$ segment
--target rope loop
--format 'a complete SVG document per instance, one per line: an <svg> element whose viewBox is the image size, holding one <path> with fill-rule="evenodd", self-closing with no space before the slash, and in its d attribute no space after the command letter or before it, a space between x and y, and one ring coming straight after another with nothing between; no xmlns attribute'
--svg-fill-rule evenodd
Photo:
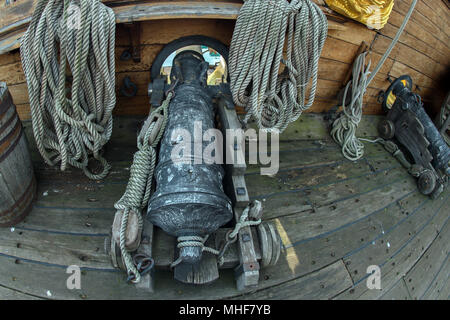
<svg viewBox="0 0 450 320"><path fill-rule="evenodd" d="M345 88L342 103L343 110L332 124L332 128L330 133L334 140L341 146L344 157L352 161L356 161L362 157L364 153L364 146L360 140L366 140L356 138L356 130L360 122L362 115L363 101L363 97L368 86L381 68L399 39L414 10L417 0L413 0L405 17L394 38L372 72L369 71L371 66L370 59L366 67L365 62L367 52L361 53L355 60L352 71L352 80L348 82ZM410 165L404 157L403 153L399 153L394 150L392 153L397 152L393 155L408 169ZM351 85L351 98L350 103L346 106L347 95ZM393 147L383 144L387 148Z"/></svg>
<svg viewBox="0 0 450 320"><path fill-rule="evenodd" d="M223 256L230 245L235 242L239 238L237 236L240 230L245 227L259 225L262 221L261 219L253 220L249 220L249 214L251 206L252 205L248 205L243 211L238 222L236 223L235 228L227 232L225 239L225 243L221 250L217 250L213 248L208 247L204 246L209 236L208 234L206 237L194 236L181 236L177 238L177 248L180 249L184 247L201 247L203 252L205 251L218 256L218 263L220 267L224 262ZM178 257L170 266L172 269L183 261L182 257Z"/></svg>
<svg viewBox="0 0 450 320"><path fill-rule="evenodd" d="M238 222L236 223L235 227L231 233L228 236L229 239L233 239L237 237L237 235L242 228L249 226L259 225L261 223L261 219L259 219L255 221L248 220L248 215L250 210L250 206L247 206L243 211Z"/></svg>
<svg viewBox="0 0 450 320"><path fill-rule="evenodd" d="M201 247L203 253L204 252L208 252L214 255L219 255L220 253L219 251L215 249L210 247L206 247L205 244L208 238L209 238L209 234L205 237L195 236L181 236L177 238L177 248L180 249L184 247ZM183 259L180 255L170 266L172 269L182 262L184 260Z"/></svg>
<svg viewBox="0 0 450 320"><path fill-rule="evenodd" d="M241 8L236 24L231 43L229 59L230 81L230 87L233 99L236 104L245 108L246 114L243 122L247 124L250 119L254 120L259 128L269 131L275 129L281 132L313 104L317 82L318 61L327 35L327 19L317 5L309 0L247 0ZM279 73L281 63L285 66L283 72ZM286 46L286 55L282 53ZM308 83L311 87L308 93Z"/></svg>
<svg viewBox="0 0 450 320"><path fill-rule="evenodd" d="M70 0L58 1L38 0L30 24L21 41L21 59L29 93L32 127L38 150L47 164L54 165L60 162L60 169L65 170L68 164L81 169L89 179L100 179L105 178L111 167L98 155L99 151L110 138L112 131L112 111L116 103L115 92L115 16L113 11L97 0ZM103 164L103 171L98 175L88 169L88 158L92 156ZM68 68L71 72L71 78L65 73ZM69 18L69 9L73 12Z"/></svg>
<svg viewBox="0 0 450 320"><path fill-rule="evenodd" d="M341 145L343 156L352 161L355 161L362 157L364 152L364 145L356 136L356 130L361 120L362 115L363 99L364 92L367 85L367 80L370 73L370 62L366 67L365 62L366 52L357 57L352 70L353 77L352 82L347 83L342 101L343 110L337 119L332 123L332 129L330 133L335 142ZM351 101L349 105L345 104L351 86Z"/></svg>
<svg viewBox="0 0 450 320"><path fill-rule="evenodd" d="M143 220L141 212L148 202L150 197L154 171L157 157L155 149L161 138L164 133L168 115L168 108L173 95L169 93L161 106L157 108L148 116L137 137L137 145L138 149L133 156L133 162L130 168L130 177L124 193L114 206L118 210L123 210L120 233L120 244L121 254L126 267L129 281L136 283L140 281L142 273L133 262L130 252L126 249L125 244L126 231L128 226L128 218L130 210L137 212L139 221L139 229L142 230L143 226Z"/></svg>

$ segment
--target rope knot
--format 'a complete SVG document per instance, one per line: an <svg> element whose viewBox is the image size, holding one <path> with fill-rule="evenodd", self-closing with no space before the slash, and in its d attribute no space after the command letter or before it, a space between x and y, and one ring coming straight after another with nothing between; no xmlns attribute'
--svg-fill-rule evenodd
<svg viewBox="0 0 450 320"><path fill-rule="evenodd" d="M201 247L203 248L206 241L208 237L203 238L198 236L181 236L177 238L178 245L177 243L177 248L189 247L196 246Z"/></svg>
<svg viewBox="0 0 450 320"><path fill-rule="evenodd" d="M215 249L210 247L206 247L205 244L208 238L209 238L209 234L207 236L203 238L199 236L181 236L177 238L177 243L178 241L177 248L180 249L186 247L201 247L203 253L204 252L208 252L214 255L220 256L219 257L219 263L220 265L223 261L219 251ZM170 265L171 269L175 267L182 262L183 262L183 258L184 257L180 256Z"/></svg>

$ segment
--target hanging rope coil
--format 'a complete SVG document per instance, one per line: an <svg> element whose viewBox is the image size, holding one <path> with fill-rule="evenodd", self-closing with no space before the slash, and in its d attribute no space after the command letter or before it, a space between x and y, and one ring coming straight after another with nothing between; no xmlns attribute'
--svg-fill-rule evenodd
<svg viewBox="0 0 450 320"><path fill-rule="evenodd" d="M356 59L352 71L353 79L346 85L342 102L343 111L339 115L332 125L332 129L330 133L334 140L341 146L344 157L352 161L360 159L364 153L364 145L356 136L356 130L360 122L362 116L363 98L365 91L386 60L389 56L392 50L398 41L405 27L411 16L417 1L413 0L409 9L396 35L372 72L370 72L370 61L365 68L365 58L367 53L362 53ZM348 91L351 82L351 99L349 105L346 105Z"/></svg>
<svg viewBox="0 0 450 320"><path fill-rule="evenodd" d="M119 245L121 253L129 278L135 283L139 282L141 278L140 274L134 263L130 253L126 247L126 234L128 226L128 220L131 209L138 214L139 231L143 229L143 220L141 212L148 202L151 194L151 189L154 171L156 163L156 148L164 132L167 122L168 110L169 104L173 96L173 92L169 92L162 105L153 111L146 120L137 138L137 144L138 150L134 155L132 164L130 168L130 177L125 191L121 198L115 203L114 207L118 210L123 210L122 218L120 228L120 238Z"/></svg>
<svg viewBox="0 0 450 320"><path fill-rule="evenodd" d="M37 4L30 24L22 39L21 48L21 59L28 87L33 131L37 147L47 164L54 165L60 162L60 169L64 171L68 164L81 169L91 179L103 179L108 173L111 167L100 154L101 149L111 136L113 123L111 114L116 102L115 95L115 59L114 55L115 39L115 17L113 11L97 0L76 0L70 1L40 0ZM103 165L102 173L94 174L87 169L88 159L91 155ZM70 86L67 85L67 71L70 67L73 79Z"/></svg>
<svg viewBox="0 0 450 320"><path fill-rule="evenodd" d="M244 124L251 118L255 119L259 128L268 131L276 130L283 131L289 123L294 121L307 109L313 104L317 84L318 62L327 34L328 26L326 17L317 5L308 0L246 0L239 13L231 43L229 59L230 85L234 102L238 105L244 107L247 113L244 119ZM283 72L279 74L281 62L285 66ZM286 45L286 57L282 56L284 45ZM310 84L309 95L307 89ZM304 103L307 95L308 101Z"/></svg>
<svg viewBox="0 0 450 320"><path fill-rule="evenodd" d="M330 134L336 142L342 146L342 152L345 157L352 161L358 160L363 155L364 145L356 136L356 130L361 120L363 103L363 97L368 84L368 77L370 73L370 61L367 67L365 67L365 62L366 52L357 57L353 67L353 78L351 82L348 82L345 88L342 104L343 108L341 115L333 122L332 129ZM350 86L352 95L349 105L345 105Z"/></svg>

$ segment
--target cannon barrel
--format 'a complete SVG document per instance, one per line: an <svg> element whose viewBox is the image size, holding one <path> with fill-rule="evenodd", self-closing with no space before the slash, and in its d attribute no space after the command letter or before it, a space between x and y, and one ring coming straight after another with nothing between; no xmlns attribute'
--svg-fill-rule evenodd
<svg viewBox="0 0 450 320"><path fill-rule="evenodd" d="M396 97L395 103L401 103L401 107L404 111L408 109L415 114L423 126L425 136L430 143L429 148L428 146L430 152L433 157L432 164L436 170L441 169L445 171L450 160L450 149L428 115L425 111L419 97L415 94L407 87L399 84L395 86L392 90Z"/></svg>
<svg viewBox="0 0 450 320"><path fill-rule="evenodd" d="M207 89L206 78L208 65L200 54L194 51L183 51L174 58L170 79L172 83L177 83L174 91L175 95L170 104L167 124L161 143L156 170L156 189L149 201L147 217L153 224L161 228L167 233L176 237L204 237L212 233L232 219L232 211L231 202L224 192L222 182L225 173L221 164L206 164L202 159L194 158L194 149L201 146L202 150L211 142L204 142L202 136L194 138L194 123L201 123L201 134L209 129L215 128L214 121L214 109L212 99ZM179 256L183 262L194 264L201 260L202 248L198 246L185 246L180 248ZM180 132L187 132L193 138L188 141ZM200 139L201 143L194 145L195 138ZM174 155L174 148L182 151Z"/></svg>

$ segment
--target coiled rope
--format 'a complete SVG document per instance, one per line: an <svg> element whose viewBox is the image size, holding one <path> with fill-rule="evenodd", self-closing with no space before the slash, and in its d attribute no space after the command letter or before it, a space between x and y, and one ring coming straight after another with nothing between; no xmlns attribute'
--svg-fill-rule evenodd
<svg viewBox="0 0 450 320"><path fill-rule="evenodd" d="M113 123L111 114L116 102L115 95L115 59L114 55L115 39L115 17L113 11L97 0L40 0L37 4L30 24L21 41L21 58L29 92L32 126L37 146L46 163L52 166L60 162L60 169L65 171L67 164L82 169L89 179L103 179L108 173L111 167L100 154L101 149L111 136ZM103 165L103 171L95 175L87 169L88 160L91 155ZM68 67L71 71L73 79L68 87L66 77ZM69 19L69 10L72 14Z"/></svg>
<svg viewBox="0 0 450 320"><path fill-rule="evenodd" d="M238 105L244 107L247 113L244 119L246 124L251 118L255 119L259 128L268 131L276 130L283 131L289 123L294 121L307 109L313 104L317 82L318 62L327 34L328 26L326 17L317 5L308 0L245 0L239 13L231 42L229 59L230 85L234 102ZM305 103L308 84L311 84L307 103ZM284 71L279 75L281 62L285 66ZM286 57L283 56L283 48L286 42Z"/></svg>
<svg viewBox="0 0 450 320"><path fill-rule="evenodd" d="M214 255L219 255L220 253L219 251L213 248L205 246L205 244L209 237L209 235L205 236L207 237L191 236L181 236L177 238L177 248L180 249L184 247L200 247L202 250L202 252L208 252ZM183 259L180 255L175 261L171 263L170 267L173 268L179 264L183 261Z"/></svg>
<svg viewBox="0 0 450 320"><path fill-rule="evenodd" d="M138 151L134 154L133 161L130 170L130 177L125 191L121 198L115 203L114 207L118 210L123 210L120 231L120 239L119 244L122 257L126 267L128 276L132 279L132 282L136 283L140 281L141 277L126 246L126 233L128 225L128 218L131 210L137 213L139 226L139 230L142 230L143 224L143 220L141 212L148 203L151 193L152 180L156 162L156 148L164 132L165 127L167 123L168 109L169 105L174 93L170 91L160 107L156 108L149 116L145 122L137 138L137 143Z"/></svg>
<svg viewBox="0 0 450 320"><path fill-rule="evenodd" d="M203 252L208 252L214 255L218 255L218 263L220 267L224 262L223 256L230 244L237 240L237 236L240 230L245 227L259 225L262 221L261 219L253 220L249 220L250 203L243 211L238 222L235 225L234 229L230 230L226 237L226 241L224 245L221 250L217 250L213 248L205 246L206 241L209 237L209 235L203 238L198 236L181 236L177 238L177 248L180 249L184 247L201 247ZM182 262L182 257L178 257L169 267L173 268Z"/></svg>
<svg viewBox="0 0 450 320"><path fill-rule="evenodd" d="M364 94L371 81L372 81L390 54L395 45L398 41L405 27L411 16L417 1L413 0L401 26L388 48L372 72L369 71L370 67L370 61L365 68L365 61L366 53L363 53L356 58L352 72L353 80L346 85L342 102L343 111L339 115L332 125L331 135L335 141L341 146L344 157L352 161L357 160L363 156L364 152L364 145L356 136L356 131L362 117L363 99ZM352 85L351 94L351 99L349 105L345 105L350 84Z"/></svg>

